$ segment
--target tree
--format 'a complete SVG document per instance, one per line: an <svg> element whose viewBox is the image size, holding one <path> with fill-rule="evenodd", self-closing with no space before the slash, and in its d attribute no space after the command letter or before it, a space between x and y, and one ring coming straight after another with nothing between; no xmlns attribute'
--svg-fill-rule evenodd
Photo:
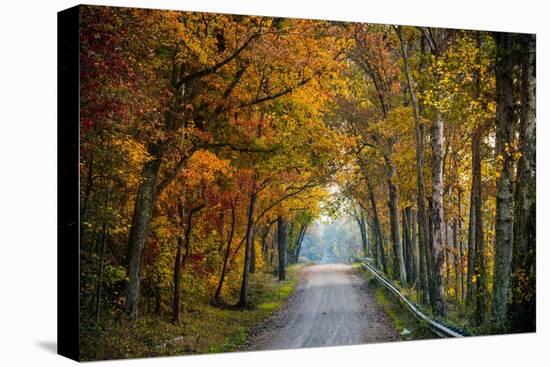
<svg viewBox="0 0 550 367"><path fill-rule="evenodd" d="M433 282L433 293L431 296L432 307L437 315L445 315L444 292L444 276L443 272L444 266L444 232L445 228L443 194L444 190L443 183L443 162L444 128L443 115L445 108L442 102L443 96L443 92L439 90L441 74L437 67L438 62L447 48L450 36L450 31L443 29L431 29L421 28L429 46L433 57L433 62L436 66L432 70L436 87L434 93L435 100L427 104L434 108L435 117L432 124L430 133L432 153L431 161L432 181L432 208L433 242L434 277Z"/></svg>
<svg viewBox="0 0 550 367"><path fill-rule="evenodd" d="M180 34L191 35L191 43L195 42L199 44L205 41L202 35L206 33L206 38L212 37L198 27L198 21L190 28L173 13L156 13L160 17L166 20L157 24L165 24L167 28L164 34L169 37L165 42L170 45L166 57L159 58L163 61L165 79L160 83L164 88L163 92L169 96L160 109L162 113L154 117L160 119L160 128L155 133L152 140L147 143L147 150L152 159L143 166L141 182L138 188L128 242L128 268L127 307L130 317L134 319L138 317L141 266L149 225L158 196L175 178L178 172L184 167L193 151L199 148L200 144L193 143L182 148L178 146L181 141L179 137L186 136L185 130L190 129L194 121L201 119L203 111L199 108L189 111L188 107L198 90L192 86L199 84L199 81L217 72L223 67L234 60L260 36L262 24L254 20L249 24L236 24L238 28L249 35L235 48L221 54L213 52L209 55L216 55L214 61L208 60L206 64L194 64L186 62L196 55L187 54L187 49L180 48ZM175 165L164 176L160 176L164 159L174 154L179 156ZM135 17L145 17L143 21L136 19L129 24L150 27L149 21L158 19L151 19L147 10ZM157 44L150 46L162 55L164 50ZM170 26L178 30L174 33L170 32ZM136 29L135 34L144 34ZM231 18L221 18L222 22ZM176 147L175 153L170 151ZM231 83L228 90L233 88ZM212 51L207 49L205 53Z"/></svg>
<svg viewBox="0 0 550 367"><path fill-rule="evenodd" d="M536 299L535 295L536 285L536 151L536 136L535 132L536 112L536 44L535 35L530 34L521 36L522 56L521 114L519 138L520 142L519 149L520 154L515 189L515 211L514 216L512 270L510 283L511 293L511 303L509 307L510 326L508 330L521 331L534 331L536 327Z"/></svg>
<svg viewBox="0 0 550 367"><path fill-rule="evenodd" d="M356 212L355 207L354 210L354 217L357 223L358 227L360 231L362 244L362 256L367 258L368 254L368 235L366 221L364 213L363 208L359 207Z"/></svg>
<svg viewBox="0 0 550 367"><path fill-rule="evenodd" d="M391 44L383 32L369 26L358 26L355 32L356 46L352 54L352 58L371 80L380 109L380 117L383 121L388 119L388 114L393 110L393 100L396 93L396 80L398 76L394 54L388 51ZM407 282L400 231L399 216L399 197L396 174L397 175L393 154L396 138L394 134L385 135L372 132L368 133L376 145L381 145L385 167L389 199L388 203L393 250L393 276L399 280L404 286Z"/></svg>
<svg viewBox="0 0 550 367"><path fill-rule="evenodd" d="M248 283L248 278L250 270L250 256L252 249L254 245L253 238L254 240L253 232L254 212L258 193L255 180L253 180L251 190L249 194L249 201L247 219L247 224L245 245L244 266L240 296L238 306L243 308L247 305Z"/></svg>
<svg viewBox="0 0 550 367"><path fill-rule="evenodd" d="M272 101L289 94L312 80L314 76L327 67L327 63L319 63L320 57L305 57L301 42L289 43L289 38L282 39L292 33L286 32L270 19L253 17L242 18L220 15L205 16L200 14L193 14L183 17L176 12L155 12L158 18L150 16L150 11L130 13L132 26L150 27L167 37L160 43L148 45L158 53L159 63L164 79L155 85L161 85L160 93L167 96L160 108L156 107L154 116L145 116L153 120L151 139L146 143L147 151L152 158L143 167L135 202L134 212L128 242L128 277L127 307L132 318L137 318L138 314L140 276L142 260L148 230L158 195L174 180L178 172L184 168L193 152L204 147L230 147L237 150L247 149L233 145L227 141L211 142L211 136L220 136L219 124L227 124L230 113ZM218 48L218 33L210 31L213 26L223 30L227 46ZM280 50L279 57L271 57L271 63L265 64L263 54L275 51ZM296 23L305 30L310 29L310 21ZM207 91L223 91L222 98ZM328 37L318 37L320 48ZM186 47L182 47L182 37L187 41ZM133 33L148 36L136 29ZM290 52L289 45L293 46L294 53ZM159 24L167 28L159 30ZM158 86L152 92L159 93ZM258 93L257 83L262 87ZM149 37L147 41L158 39ZM136 40L140 47L144 46Z"/></svg>
<svg viewBox="0 0 550 367"><path fill-rule="evenodd" d="M427 213L425 194L424 167L424 126L421 120L419 103L415 91L411 72L407 45L405 44L402 27L395 27L396 31L398 35L400 44L408 90L413 110L415 123L416 159L417 183L418 232L419 252L419 267L420 293L424 304L429 302L428 270L427 268L429 252L428 236Z"/></svg>
<svg viewBox="0 0 550 367"><path fill-rule="evenodd" d="M217 304L221 304L222 291L227 271L228 263L231 251L231 247L233 239L235 233L236 221L236 208L239 195L236 193L234 197L230 198L230 202L231 220L229 233L227 237L225 255L224 254L223 264L218 283L214 297L214 302Z"/></svg>
<svg viewBox="0 0 550 367"><path fill-rule="evenodd" d="M277 225L278 241L277 239L278 247L278 277L280 282L286 280L286 270L285 272L286 264L286 252L287 231L286 227L287 225L286 221L282 216L278 216L277 221Z"/></svg>
<svg viewBox="0 0 550 367"><path fill-rule="evenodd" d="M515 37L504 33L495 33L496 51L495 69L496 73L496 103L497 107L496 116L496 144L495 153L497 165L497 181L495 251L495 258L493 288L493 298L492 317L498 328L503 328L502 324L505 323L510 290L509 285L512 255L513 239L513 181L512 183L514 124L515 120L514 103L514 84L513 79Z"/></svg>

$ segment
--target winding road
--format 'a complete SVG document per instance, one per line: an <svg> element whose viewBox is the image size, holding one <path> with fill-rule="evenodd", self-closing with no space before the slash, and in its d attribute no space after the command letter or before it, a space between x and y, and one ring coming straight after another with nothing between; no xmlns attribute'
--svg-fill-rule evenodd
<svg viewBox="0 0 550 367"><path fill-rule="evenodd" d="M285 306L268 320L254 329L246 347L247 350L268 350L347 345L398 340L399 338L388 317L376 302L373 294L366 283L351 265L339 264L308 265L302 272L302 279L295 292L289 299Z"/></svg>

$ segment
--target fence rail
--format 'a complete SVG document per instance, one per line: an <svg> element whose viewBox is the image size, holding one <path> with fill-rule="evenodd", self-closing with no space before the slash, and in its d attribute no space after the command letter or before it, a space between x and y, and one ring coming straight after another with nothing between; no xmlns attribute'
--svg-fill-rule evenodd
<svg viewBox="0 0 550 367"><path fill-rule="evenodd" d="M455 337L462 337L467 336L462 331L446 326L430 318L420 311L417 305L416 305L409 300L387 279L376 269L368 263L372 261L372 259L366 258L356 258L361 263L361 267L370 272L376 279L396 296L418 320L425 322L430 330L442 338Z"/></svg>

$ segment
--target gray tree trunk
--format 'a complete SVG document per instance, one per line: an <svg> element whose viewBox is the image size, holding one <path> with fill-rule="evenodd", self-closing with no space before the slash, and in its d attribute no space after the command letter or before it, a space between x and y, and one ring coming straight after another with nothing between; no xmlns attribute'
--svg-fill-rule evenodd
<svg viewBox="0 0 550 367"><path fill-rule="evenodd" d="M425 187L424 174L423 176L424 164L424 128L420 116L420 106L415 93L410 67L407 46L403 38L401 27L397 27L396 30L399 37L401 52L402 52L405 74L412 105L415 122L416 158L417 184L417 201L418 237L419 259L419 290L421 302L426 304L430 303L428 277L428 232Z"/></svg>
<svg viewBox="0 0 550 367"><path fill-rule="evenodd" d="M369 234L369 222L368 213L365 211L367 210L363 208L361 209L361 213L363 220L363 224L365 237L366 241L365 243L366 247L364 250L365 254L363 255L366 257L372 257L372 245L371 234Z"/></svg>
<svg viewBox="0 0 550 367"><path fill-rule="evenodd" d="M366 231L367 229L365 223L365 218L362 210L360 208L360 214L356 214L356 221L358 225L360 232L362 244L362 247L363 257L367 257L367 246L368 248L367 239L367 235Z"/></svg>
<svg viewBox="0 0 550 367"><path fill-rule="evenodd" d="M418 283L420 277L419 252L417 236L417 232L416 228L417 224L416 211L411 209L409 212L408 220L408 224L410 228L411 238L411 244L413 260L414 272L414 282Z"/></svg>
<svg viewBox="0 0 550 367"><path fill-rule="evenodd" d="M128 280L126 306L129 315L131 319L136 320L138 316L141 278L140 278L143 256L147 235L149 223L151 219L156 201L157 195L157 179L162 158L158 157L144 164L142 172L142 180L139 186L134 209L127 249L127 270Z"/></svg>
<svg viewBox="0 0 550 367"><path fill-rule="evenodd" d="M174 286L172 302L172 323L177 324L180 319L180 313L181 281L181 273L183 261L183 255L182 251L184 246L183 241L183 234L177 237L177 249L174 263L173 278L173 286Z"/></svg>
<svg viewBox="0 0 550 367"><path fill-rule="evenodd" d="M456 302L460 302L461 298L460 269L460 250L458 240L458 220L456 217L453 222L452 232L453 236L453 248L454 252L453 261L455 282L454 283Z"/></svg>
<svg viewBox="0 0 550 367"><path fill-rule="evenodd" d="M495 67L496 71L496 146L495 150L497 166L497 186L495 240L495 260L493 284L493 298L492 317L496 328L502 328L506 322L507 306L509 301L510 291L509 285L513 242L513 159L511 149L514 137L514 87L513 74L514 62L511 53L514 44L514 40L510 34L504 33L495 33L497 51L496 63Z"/></svg>
<svg viewBox="0 0 550 367"><path fill-rule="evenodd" d="M185 265L186 261L190 255L191 250L190 247L190 242L192 230L192 225L193 215L202 209L206 205L203 204L191 209L188 214L186 224L184 217L183 204L179 208L180 216L180 223L182 232L182 235L178 236L178 241L177 252L174 264L174 273L173 277L174 291L173 296L172 323L176 324L180 322L181 274Z"/></svg>
<svg viewBox="0 0 550 367"><path fill-rule="evenodd" d="M470 318L473 325L481 325L484 321L486 316L487 306L487 286L485 256L485 247L483 231L482 201L481 174L481 131L479 128L474 134L472 140L472 181L470 211L470 218L468 244L468 263L467 286L467 295L466 302L467 306L470 311Z"/></svg>
<svg viewBox="0 0 550 367"><path fill-rule="evenodd" d="M301 248L302 243L306 233L309 226L310 221L309 219L303 224L302 224L300 229L299 234L297 241L296 248L293 258L293 263L297 263L299 259Z"/></svg>
<svg viewBox="0 0 550 367"><path fill-rule="evenodd" d="M376 199L374 193L370 180L366 179L367 187L373 213L373 222L374 230L376 235L377 259L377 267L382 267L383 272L387 274L387 265L383 243L382 233L379 219L378 214Z"/></svg>
<svg viewBox="0 0 550 367"><path fill-rule="evenodd" d="M450 287L451 268L450 259L450 237L449 232L450 230L448 222L445 222L444 225L445 230L444 231L444 241L445 245L444 249L445 255L445 289L451 288Z"/></svg>
<svg viewBox="0 0 550 367"><path fill-rule="evenodd" d="M235 224L236 219L235 210L236 203L232 203L231 210L231 218L230 231L229 235L227 239L226 251L224 256L224 260L220 277L217 288L215 293L214 300L216 304L221 304L221 296L224 282L227 270L227 268L231 247L232 242L234 234Z"/></svg>
<svg viewBox="0 0 550 367"><path fill-rule="evenodd" d="M481 325L485 322L487 315L488 297L486 260L483 219L482 206L481 173L481 159L480 162L476 179L476 186L478 190L478 201L476 202L475 215L476 222L475 231L475 247L474 270L474 275L476 279L475 286L475 308L473 325Z"/></svg>
<svg viewBox="0 0 550 367"><path fill-rule="evenodd" d="M465 273L464 269L465 265L465 254L463 246L462 235L462 207L461 203L462 197L462 190L459 188L457 200L458 208L458 223L457 227L458 235L459 255L460 277L460 281L461 295L460 302L465 302L465 293L466 289L465 280Z"/></svg>
<svg viewBox="0 0 550 367"><path fill-rule="evenodd" d="M252 238L250 250L250 263L249 272L251 273L255 273L256 271L256 250L254 242L255 232L254 228L252 228Z"/></svg>
<svg viewBox="0 0 550 367"><path fill-rule="evenodd" d="M371 244L372 242L371 251L372 257L374 261L374 265L379 269L380 269L381 263L379 253L378 254L379 248L378 241L379 241L376 228L374 223L374 219L368 222L367 220L367 224L370 225L371 235L372 233L372 239ZM374 214L373 217L374 218Z"/></svg>
<svg viewBox="0 0 550 367"><path fill-rule="evenodd" d="M249 205L247 215L247 227L246 231L245 252L243 272L240 294L238 305L242 308L246 307L248 298L248 283L250 268L250 263L251 249L253 245L253 235L254 213L257 197L257 193L253 187L251 192L249 196Z"/></svg>
<svg viewBox="0 0 550 367"><path fill-rule="evenodd" d="M443 273L444 269L444 234L445 226L443 210L443 192L444 188L443 177L443 161L444 125L440 110L436 110L436 118L432 128L431 138L432 144L432 191L433 213L432 217L433 225L433 240L434 262L434 298L432 301L434 308L434 312L439 315L444 315L445 313Z"/></svg>
<svg viewBox="0 0 550 367"><path fill-rule="evenodd" d="M278 271L279 281L283 281L286 280L286 274L285 270L286 262L286 252L287 230L287 224L285 219L280 216L277 218L278 232L278 260L279 258Z"/></svg>
<svg viewBox="0 0 550 367"><path fill-rule="evenodd" d="M474 264L476 248L475 236L477 220L476 219L476 208L478 204L480 191L477 186L477 177L480 173L481 166L481 162L479 150L479 133L475 131L472 141L472 179L470 199L469 221L468 234L467 268L467 286L466 305L470 310L475 304L474 271Z"/></svg>
<svg viewBox="0 0 550 367"><path fill-rule="evenodd" d="M387 155L385 158L386 162L387 180L389 195L389 202L388 202L390 217L390 223L394 257L393 262L393 274L394 278L399 279L400 282L404 287L407 283L407 277L403 253L403 249L400 236L399 211L399 206L398 189L396 183L396 171L395 164Z"/></svg>
<svg viewBox="0 0 550 367"><path fill-rule="evenodd" d="M410 207L402 209L402 223L403 231L402 229L403 237L403 250L405 262L405 266L407 277L408 283L413 283L415 280L414 268L413 253L411 241L411 235L409 226L410 218Z"/></svg>
<svg viewBox="0 0 550 367"><path fill-rule="evenodd" d="M514 240L511 285L512 300L509 308L510 326L513 331L532 332L536 329L536 193L536 63L536 43L535 34L523 35L522 44L523 48L522 63L522 91L520 129L520 148L521 156L518 163L518 170L515 194L516 198L514 228Z"/></svg>

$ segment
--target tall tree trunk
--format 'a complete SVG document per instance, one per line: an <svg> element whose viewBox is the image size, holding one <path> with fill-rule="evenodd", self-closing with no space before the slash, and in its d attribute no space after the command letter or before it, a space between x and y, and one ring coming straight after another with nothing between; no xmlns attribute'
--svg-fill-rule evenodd
<svg viewBox="0 0 550 367"><path fill-rule="evenodd" d="M249 204L247 216L247 227L246 231L245 252L243 273L239 300L238 305L242 308L246 307L248 295L248 283L250 267L250 259L251 249L253 245L253 235L254 213L257 197L257 193L255 188L253 187L251 192L249 196Z"/></svg>
<svg viewBox="0 0 550 367"><path fill-rule="evenodd" d="M297 240L296 249L293 258L293 263L297 263L298 262L301 249L301 247L303 240L308 228L310 222L309 218L306 222L301 225L298 238Z"/></svg>
<svg viewBox="0 0 550 367"><path fill-rule="evenodd" d="M475 286L475 310L474 325L480 325L484 323L487 315L488 294L485 245L482 206L481 173L481 161L478 168L479 172L476 178L477 182L476 185L479 191L478 194L478 201L476 202L475 215L476 222L475 229L475 247L474 270L474 275L476 279Z"/></svg>
<svg viewBox="0 0 550 367"><path fill-rule="evenodd" d="M536 43L535 34L523 35L522 76L522 93L520 128L520 148L521 156L518 163L518 170L515 194L516 198L514 228L514 242L512 264L511 287L511 303L509 309L511 331L532 332L536 329L536 191L536 136L535 132L536 118Z"/></svg>
<svg viewBox="0 0 550 367"><path fill-rule="evenodd" d="M468 230L467 262L467 285L466 306L469 308L475 304L475 292L473 280L474 270L475 248L475 225L476 227L475 209L477 198L476 192L477 190L474 186L474 176L472 176L472 187L470 197L469 223Z"/></svg>
<svg viewBox="0 0 550 367"><path fill-rule="evenodd" d="M181 227L183 234L178 237L178 243L177 252L174 264L174 273L173 280L174 288L172 310L172 323L176 324L180 322L181 294L181 274L183 271L186 261L190 255L190 241L192 230L192 225L193 215L202 209L205 205L205 203L191 209L187 216L187 221L185 224L184 209L183 203L179 209L181 217Z"/></svg>
<svg viewBox="0 0 550 367"><path fill-rule="evenodd" d="M369 222L372 236L372 245L371 247L372 257L376 268L380 269L381 263L379 253L379 243L378 245L379 240L375 224L374 223L374 214L372 215L373 219Z"/></svg>
<svg viewBox="0 0 550 367"><path fill-rule="evenodd" d="M444 284L446 289L450 288L450 272L451 268L450 261L450 249L449 242L450 244L449 237L449 226L447 222L445 222L444 225L444 239L445 267L444 265L445 273Z"/></svg>
<svg viewBox="0 0 550 367"><path fill-rule="evenodd" d="M181 280L181 276L183 257L184 242L185 222L185 210L184 204L183 202L178 205L179 221L180 229L181 231L177 238L177 246L173 272L173 282L174 290L173 288L172 309L172 323L177 324L180 319L180 314Z"/></svg>
<svg viewBox="0 0 550 367"><path fill-rule="evenodd" d="M109 226L105 217L103 220L101 232L98 243L98 278L96 287L95 306L95 318L96 322L99 322L101 313L101 303L103 283L104 271L105 266L104 261L106 249L107 239L107 231ZM105 189L105 205L107 206L111 204L111 191L107 186Z"/></svg>
<svg viewBox="0 0 550 367"><path fill-rule="evenodd" d="M389 195L389 202L388 202L390 217L390 223L392 239L394 260L393 258L393 272L394 278L399 279L400 282L404 287L407 283L407 279L402 244L400 237L399 210L398 197L398 189L396 183L396 170L395 165L389 156L385 157L387 173L387 180Z"/></svg>
<svg viewBox="0 0 550 367"><path fill-rule="evenodd" d="M278 232L278 258L279 262L278 267L278 273L279 281L282 281L286 280L286 274L285 270L286 262L286 252L287 230L287 224L285 219L280 216L277 218Z"/></svg>
<svg viewBox="0 0 550 367"><path fill-rule="evenodd" d="M227 240L226 251L224 256L224 260L220 277L217 288L215 293L214 300L216 304L221 304L221 294L227 270L227 268L231 247L232 242L234 234L235 225L236 217L235 212L235 208L236 204L232 204L231 209L231 218L230 231Z"/></svg>
<svg viewBox="0 0 550 367"><path fill-rule="evenodd" d="M269 233L269 231L270 227L264 228L266 227L262 227L260 231L260 241L262 248L262 256L265 260L267 263L267 236Z"/></svg>
<svg viewBox="0 0 550 367"><path fill-rule="evenodd" d="M364 230L365 238L365 243L366 247L364 249L364 257L372 257L372 251L373 243L371 238L371 233L369 233L369 224L368 211L367 213L365 208L361 208L361 213Z"/></svg>
<svg viewBox="0 0 550 367"><path fill-rule="evenodd" d="M407 219L408 226L410 227L411 239L411 246L412 250L414 282L418 283L420 275L419 254L417 235L417 231L416 228L417 224L416 211L409 208Z"/></svg>
<svg viewBox="0 0 550 367"><path fill-rule="evenodd" d="M481 185L481 151L482 129L479 122L473 134L471 150L472 152L472 179L470 199L470 206L468 236L468 249L467 288L466 303L467 307L471 312L471 321L475 324L477 304L476 299L478 284L480 277L480 269L476 266L476 262L477 255L484 256L484 251L477 251L480 245L477 226L483 228L483 219L481 215L482 198ZM479 99L481 78L480 71L474 72L474 99ZM479 62L480 58L481 40L479 34L476 41L478 50L477 61ZM483 259L477 259L479 263Z"/></svg>
<svg viewBox="0 0 550 367"><path fill-rule="evenodd" d="M497 53L495 69L496 69L496 146L495 150L497 166L497 186L495 240L495 260L493 284L493 299L492 316L496 329L502 329L506 321L507 308L510 292L509 286L513 239L513 188L512 184L513 162L511 147L513 146L514 132L514 91L513 72L514 62L510 53L514 45L514 40L509 33L495 33Z"/></svg>
<svg viewBox="0 0 550 367"><path fill-rule="evenodd" d="M271 249L270 254L271 252L270 259L270 268L273 269L274 269L275 264L274 266L275 251L275 247L276 237L274 232L271 236Z"/></svg>
<svg viewBox="0 0 550 367"><path fill-rule="evenodd" d="M287 242L287 265L294 263L294 257L297 247L300 234L300 230L301 226L297 220L293 220L295 221L290 222L288 239ZM298 226L297 230L297 234L295 233L296 229L296 226Z"/></svg>
<svg viewBox="0 0 550 367"><path fill-rule="evenodd" d="M420 106L415 92L411 73L407 47L403 38L402 31L402 27L396 27L396 31L399 37L401 52L402 52L405 74L412 105L415 123L416 157L417 187L417 205L418 211L417 215L418 223L419 272L419 289L422 303L427 304L430 302L428 279L428 223L427 225L428 217L426 206L425 183L423 174L424 168L424 128L420 116Z"/></svg>
<svg viewBox="0 0 550 367"><path fill-rule="evenodd" d="M476 300L476 283L479 277L479 269L476 269L475 265L476 253L478 245L476 240L477 226L483 226L482 218L477 217L478 213L481 213L481 157L480 146L481 142L480 129L476 129L472 138L472 177L470 201L469 223L468 234L468 257L467 280L467 291L466 304L469 310L475 310Z"/></svg>
<svg viewBox="0 0 550 367"><path fill-rule="evenodd" d="M481 325L485 320L487 312L488 293L487 286L487 277L485 253L484 226L482 207L483 202L482 185L481 131L481 127L474 132L472 139L472 185L470 211L470 219L468 253L468 274L467 303L468 309L472 311L471 319L472 325Z"/></svg>
<svg viewBox="0 0 550 367"><path fill-rule="evenodd" d="M151 219L155 205L157 196L157 181L162 157L158 156L145 164L141 175L142 179L138 189L132 220L127 248L127 269L128 281L126 303L127 311L131 319L136 320L138 315L141 278L140 278L143 256L147 235L149 223ZM158 148L153 148L150 152L155 153Z"/></svg>
<svg viewBox="0 0 550 367"><path fill-rule="evenodd" d="M95 319L98 323L100 319L101 309L102 285L103 281L104 265L104 261L106 246L106 237L107 225L105 221L102 226L101 238L100 242L101 246L101 249L99 253L98 260L99 264L98 265L99 270L98 271L98 278L96 290L96 300Z"/></svg>
<svg viewBox="0 0 550 367"><path fill-rule="evenodd" d="M446 247L447 257L446 261L447 263L447 282L449 288L451 288L451 282L453 275L453 271L456 267L455 266L455 258L454 253L455 255L454 228L453 224L454 220L448 219L447 226L447 236L446 243L447 249ZM456 287L455 290L456 293Z"/></svg>
<svg viewBox="0 0 550 367"><path fill-rule="evenodd" d="M466 289L465 278L465 254L463 246L462 233L462 206L461 202L462 198L462 189L459 188L457 200L458 202L458 235L460 267L461 296L460 301L463 302L465 301L465 293Z"/></svg>
<svg viewBox="0 0 550 367"><path fill-rule="evenodd" d="M253 227L252 229L252 238L250 250L250 263L249 272L251 273L255 273L256 271L256 248L254 243L255 231Z"/></svg>
<svg viewBox="0 0 550 367"><path fill-rule="evenodd" d="M434 308L434 312L438 315L445 315L443 272L444 270L444 254L445 250L443 234L445 224L443 210L443 192L444 188L443 177L443 161L444 125L440 110L436 110L436 117L432 127L431 135L432 149L432 197L433 213L432 217L433 229L434 277L434 298L432 301Z"/></svg>
<svg viewBox="0 0 550 367"><path fill-rule="evenodd" d="M362 247L363 257L367 257L367 238L365 222L363 211L360 208L360 214L356 213L355 218L358 225L360 231Z"/></svg>
<svg viewBox="0 0 550 367"><path fill-rule="evenodd" d="M455 283L455 295L457 302L461 302L460 273L460 250L458 240L458 221L459 221L456 217L453 222L452 230L453 236L453 249L454 254L453 259Z"/></svg>
<svg viewBox="0 0 550 367"><path fill-rule="evenodd" d="M377 252L378 258L376 262L378 267L381 265L383 272L387 275L387 264L384 249L383 243L382 232L378 215L377 205L373 189L369 179L366 178L367 187L373 213L373 220L374 230L376 234Z"/></svg>
<svg viewBox="0 0 550 367"><path fill-rule="evenodd" d="M172 302L172 323L177 324L180 319L180 309L181 301L180 303L181 293L181 275L183 259L183 249L184 245L183 234L177 237L177 246L176 255L174 263L173 278L173 286L174 286Z"/></svg>
<svg viewBox="0 0 550 367"><path fill-rule="evenodd" d="M410 207L402 208L402 225L403 229L402 231L403 235L402 238L404 259L405 261L405 267L407 278L408 283L414 283L414 268L412 250L409 225Z"/></svg>
<svg viewBox="0 0 550 367"><path fill-rule="evenodd" d="M434 300L436 300L435 291L435 277L434 273L435 267L434 256L433 235L434 231L433 220L433 202L431 197L427 199L428 224L427 222L428 229L427 250L426 258L428 273L428 283L430 295L431 307L435 308Z"/></svg>

